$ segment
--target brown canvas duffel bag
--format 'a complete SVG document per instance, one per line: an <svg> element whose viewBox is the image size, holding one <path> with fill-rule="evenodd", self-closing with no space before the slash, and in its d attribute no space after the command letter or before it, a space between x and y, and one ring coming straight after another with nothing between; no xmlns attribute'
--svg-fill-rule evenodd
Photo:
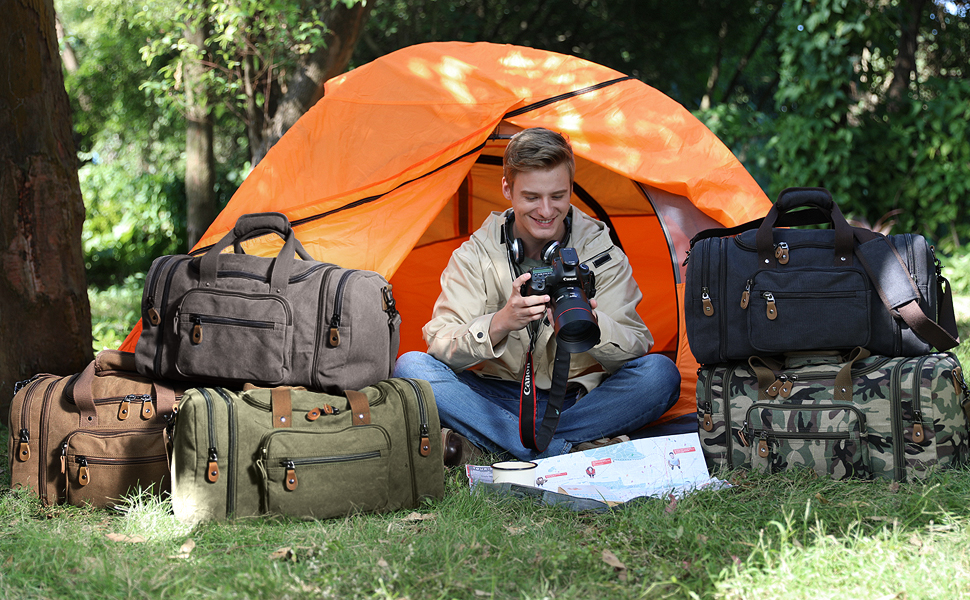
<svg viewBox="0 0 970 600"><path fill-rule="evenodd" d="M299 386L329 392L362 388L390 376L399 347L401 317L396 310L390 284L377 272L347 269L313 260L296 237L286 216L276 212L241 215L233 229L202 256L174 255L157 258L148 272L142 303L142 332L136 347L137 371L153 379L190 381L239 388L248 383L266 386ZM272 232L286 240L276 258L244 255L240 242ZM232 245L236 253L221 253Z"/></svg>
<svg viewBox="0 0 970 600"><path fill-rule="evenodd" d="M81 373L64 377L43 373L19 385L10 408L8 452L12 488L29 488L47 505L63 503L109 507L135 488L149 490L158 495L169 492L169 430L180 398L172 387L145 379L134 370L134 354L115 350L103 350Z"/></svg>

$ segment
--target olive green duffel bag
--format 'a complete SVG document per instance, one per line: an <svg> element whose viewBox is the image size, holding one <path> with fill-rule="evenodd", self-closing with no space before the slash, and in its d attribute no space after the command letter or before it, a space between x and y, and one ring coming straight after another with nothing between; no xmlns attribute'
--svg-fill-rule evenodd
<svg viewBox="0 0 970 600"><path fill-rule="evenodd" d="M184 522L194 522L266 514L322 518L338 517L357 512L381 512L417 507L424 498L442 498L445 489L439 418L430 385L422 380L391 378L357 391L348 391L343 395L332 395L285 387L266 389L251 387L240 393L217 387L191 389L183 396L173 437L172 500L175 515Z"/></svg>

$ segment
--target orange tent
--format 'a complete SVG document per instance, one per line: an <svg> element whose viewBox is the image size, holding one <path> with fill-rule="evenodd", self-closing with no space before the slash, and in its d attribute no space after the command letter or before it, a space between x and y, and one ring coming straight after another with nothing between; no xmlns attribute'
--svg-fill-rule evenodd
<svg viewBox="0 0 970 600"><path fill-rule="evenodd" d="M243 213L278 211L287 215L308 252L318 260L379 272L390 280L403 319L401 351L427 349L420 334L440 290L438 279L451 254L490 213L508 208L500 189L501 158L509 136L522 128L542 126L562 132L570 139L577 157L574 205L608 223L630 259L644 298L638 310L656 339L654 351L668 353L679 365L683 378L681 399L663 420L695 411L696 364L688 348L683 321L683 263L690 237L703 228L734 225L765 215L771 203L742 165L711 131L677 103L651 87L611 69L578 58L522 47L484 43L427 43L399 50L327 82L324 97L287 132L250 174L195 248L200 252L220 239ZM246 242L248 254L275 255L281 243L273 235ZM121 348L133 350L141 326L134 330Z"/></svg>

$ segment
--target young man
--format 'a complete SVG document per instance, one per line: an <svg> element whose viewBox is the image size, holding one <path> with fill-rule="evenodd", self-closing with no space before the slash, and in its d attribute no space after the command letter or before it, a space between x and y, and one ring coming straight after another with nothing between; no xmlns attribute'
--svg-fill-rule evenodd
<svg viewBox="0 0 970 600"><path fill-rule="evenodd" d="M394 376L427 379L432 386L442 424L447 465L464 464L483 449L494 453L507 452L523 460L564 454L580 443L634 431L661 416L679 397L680 375L673 361L660 354L647 354L654 341L635 309L642 297L627 257L612 243L607 226L570 205L575 165L571 146L562 135L543 128L531 128L512 136L505 153L502 188L512 210L493 214L452 256L441 278L442 292L423 331L429 353L409 352L398 358ZM588 351L571 355L565 402L555 435L542 453L526 448L519 438L519 408L523 371L530 342L530 331L538 329L533 358L538 420L543 416L552 383L556 346L548 295L523 295L522 288L530 279L530 268L544 266L543 253L554 242L573 248L595 274L595 297L589 303L600 332L600 341Z"/></svg>

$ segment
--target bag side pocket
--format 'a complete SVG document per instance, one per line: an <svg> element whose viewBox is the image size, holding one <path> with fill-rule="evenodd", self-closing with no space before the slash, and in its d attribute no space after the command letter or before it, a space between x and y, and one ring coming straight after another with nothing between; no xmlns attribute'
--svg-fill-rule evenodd
<svg viewBox="0 0 970 600"><path fill-rule="evenodd" d="M787 271L759 271L754 277L749 305L746 310L749 336L753 349L763 353L776 353L812 350L845 349L868 345L871 331L870 306L871 291L865 275L855 270L836 271L826 270L798 269Z"/></svg>
<svg viewBox="0 0 970 600"><path fill-rule="evenodd" d="M177 339L176 368L183 377L206 380L233 381L272 384L282 381L288 368L287 351L291 319L289 306L283 298L270 295L250 295L221 291L193 290L183 296L176 319Z"/></svg>
<svg viewBox="0 0 970 600"><path fill-rule="evenodd" d="M381 511L389 502L390 441L387 432L378 425L350 427L337 432L320 432L293 430L278 430L265 436L256 465L262 479L264 512L294 516L312 516L318 518L329 518L348 515L354 512L368 512Z"/></svg>

